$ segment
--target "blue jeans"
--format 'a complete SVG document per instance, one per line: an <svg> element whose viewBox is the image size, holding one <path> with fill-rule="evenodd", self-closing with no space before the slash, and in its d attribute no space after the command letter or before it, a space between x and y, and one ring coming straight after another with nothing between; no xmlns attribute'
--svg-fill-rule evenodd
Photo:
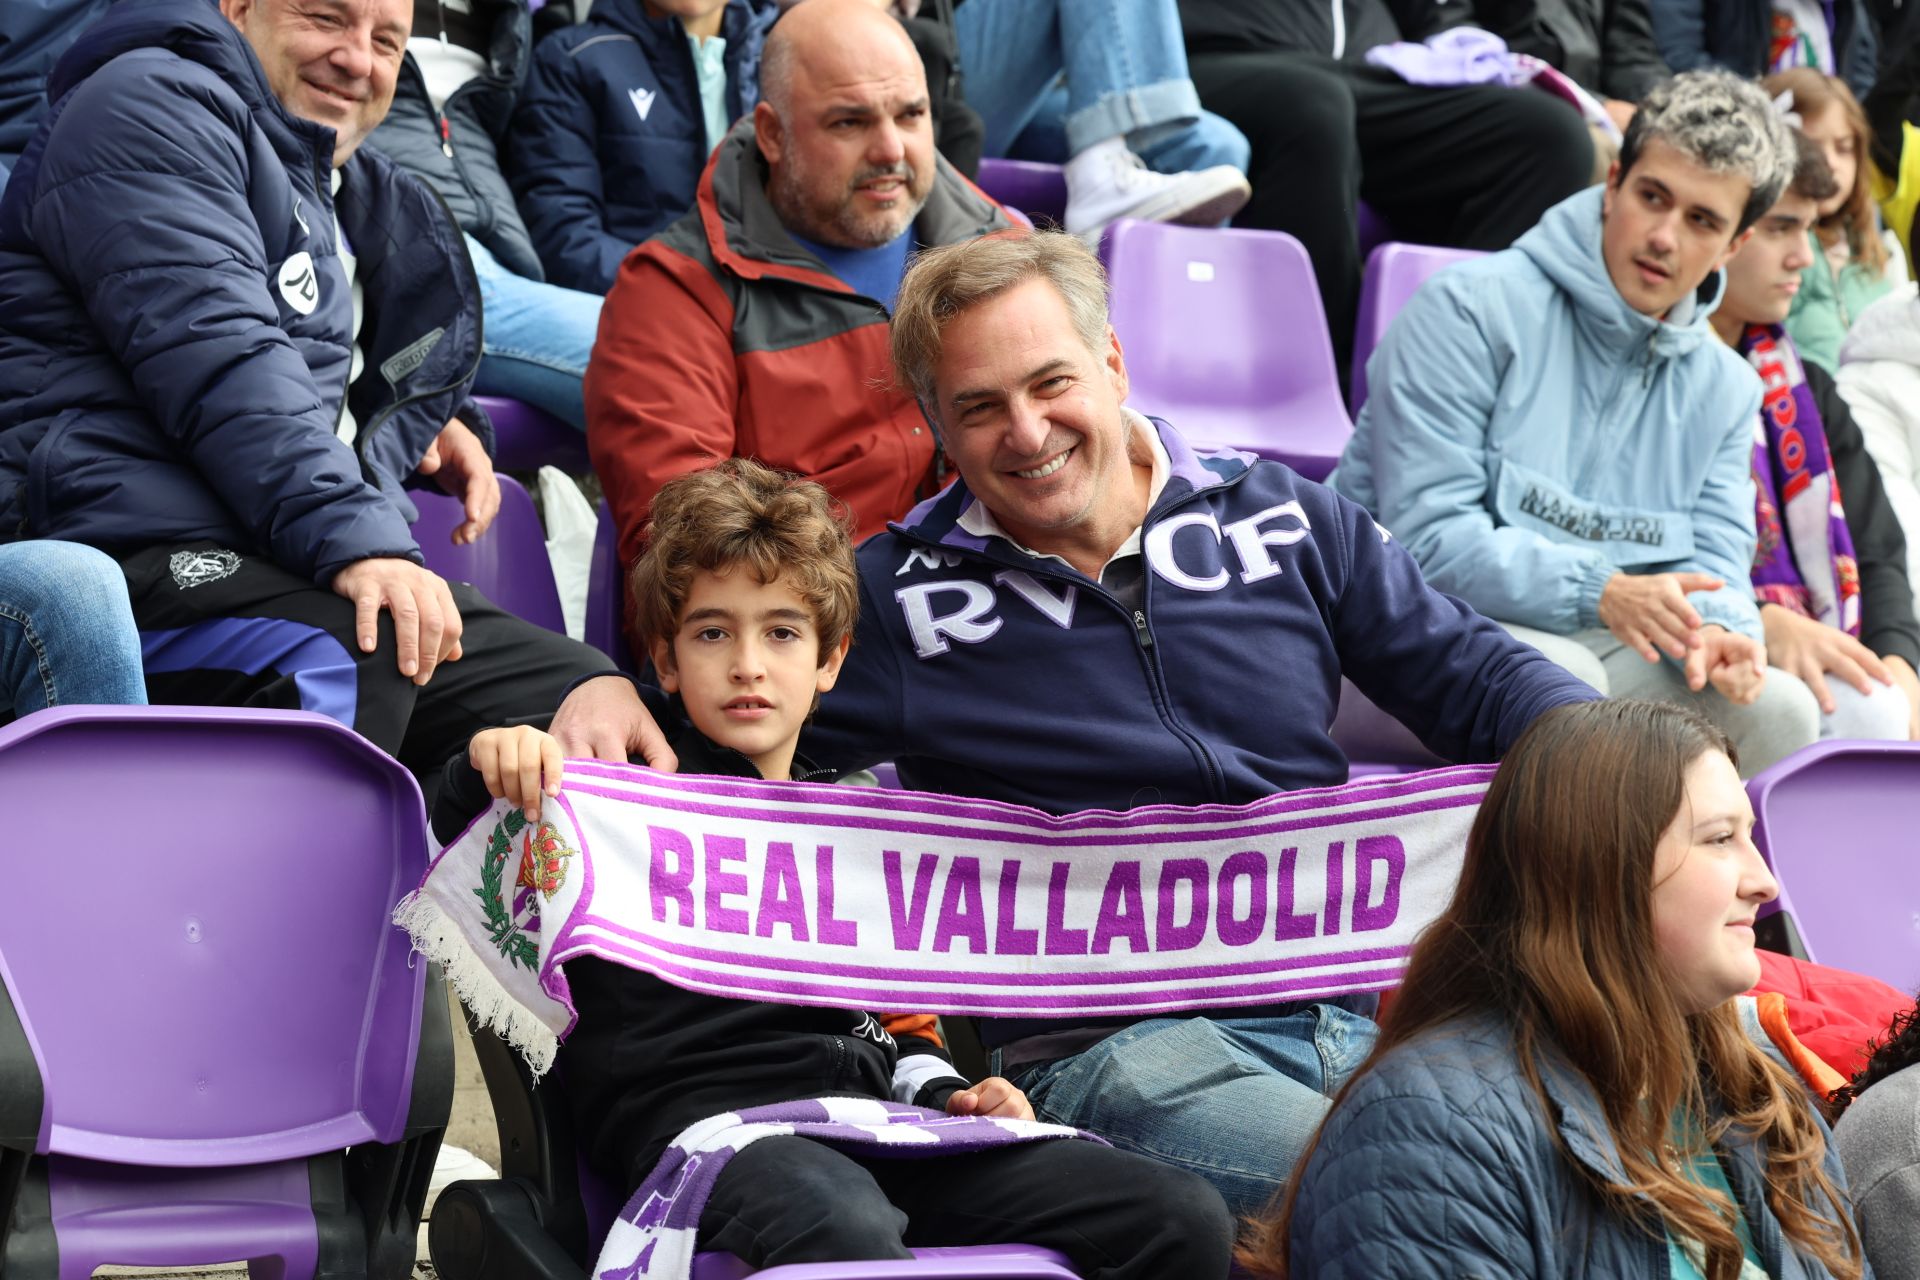
<svg viewBox="0 0 1920 1280"><path fill-rule="evenodd" d="M602 299L594 295L520 277L502 266L482 244L468 235L466 241L479 282L483 301L484 348L475 388L476 392L516 399L533 405L585 431L585 415L582 381L597 331Z"/></svg>
<svg viewBox="0 0 1920 1280"><path fill-rule="evenodd" d="M1176 0L971 0L954 11L968 102L984 119L986 156L1019 156L1057 163L1099 141L1120 134L1153 167L1164 172L1227 163L1246 170L1250 151L1244 136L1226 120L1203 111L1187 68Z"/></svg>
<svg viewBox="0 0 1920 1280"><path fill-rule="evenodd" d="M41 540L0 544L0 711L19 716L60 704L146 704L139 643L122 570L114 560L94 548L74 543Z"/></svg>
<svg viewBox="0 0 1920 1280"><path fill-rule="evenodd" d="M1330 1105L1330 1098L1371 1051L1378 1030L1374 1022L1337 1005L1317 1004L1289 1016L1269 1018L1166 1017L1135 1023L1073 1057L1027 1066L1010 1077L1026 1093L1040 1120L1086 1128L1120 1147L1198 1173L1217 1187L1236 1216L1262 1212L1284 1185Z"/></svg>

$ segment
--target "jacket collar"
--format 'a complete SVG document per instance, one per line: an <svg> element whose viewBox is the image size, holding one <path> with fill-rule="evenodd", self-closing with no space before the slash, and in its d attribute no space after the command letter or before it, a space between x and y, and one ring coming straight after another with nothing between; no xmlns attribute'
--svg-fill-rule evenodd
<svg viewBox="0 0 1920 1280"><path fill-rule="evenodd" d="M688 723L673 739L671 745L678 759L678 772L761 780L762 776L757 766L739 751L715 743ZM791 764L788 781L828 780L824 776L827 772L796 751ZM676 694L672 700L675 711L685 714ZM644 759L632 762L644 764Z"/></svg>
<svg viewBox="0 0 1920 1280"><path fill-rule="evenodd" d="M318 196L326 201L325 175L334 147L334 130L293 115L274 96L264 71L248 42L211 0L120 0L60 58L48 80L48 100L56 102L114 58L140 49L161 48L213 70L242 99L285 163L307 170L319 184Z"/></svg>
<svg viewBox="0 0 1920 1280"><path fill-rule="evenodd" d="M782 279L850 295L851 288L829 272L816 256L801 247L785 229L765 192L769 168L759 150L751 115L736 124L710 158L698 184L695 211L715 262L743 279ZM1012 225L1000 207L935 153L936 178L926 203L914 225L915 240L921 245L940 245L971 238Z"/></svg>

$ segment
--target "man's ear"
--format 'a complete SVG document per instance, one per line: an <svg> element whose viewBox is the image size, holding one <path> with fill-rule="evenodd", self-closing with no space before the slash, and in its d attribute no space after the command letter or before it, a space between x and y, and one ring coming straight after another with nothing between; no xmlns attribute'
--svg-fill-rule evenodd
<svg viewBox="0 0 1920 1280"><path fill-rule="evenodd" d="M842 637L838 644L824 655L818 674L816 685L817 693L823 694L833 688L849 651L852 637L848 635Z"/></svg>
<svg viewBox="0 0 1920 1280"><path fill-rule="evenodd" d="M1610 165L1603 185L1602 206L1602 215L1603 221L1609 216L1623 175L1619 161L1617 157Z"/></svg>
<svg viewBox="0 0 1920 1280"><path fill-rule="evenodd" d="M1110 324L1107 328L1108 350L1103 361L1114 385L1118 401L1124 403L1130 391L1130 379L1126 368L1122 346L1115 330Z"/></svg>
<svg viewBox="0 0 1920 1280"><path fill-rule="evenodd" d="M1712 270L1719 270L1725 267L1728 263L1750 239L1755 229L1753 226L1749 226L1734 236L1726 249L1718 258L1714 264Z"/></svg>
<svg viewBox="0 0 1920 1280"><path fill-rule="evenodd" d="M784 128L777 111L764 99L755 104L754 121L756 142L762 155L770 165L777 165L783 161L785 146Z"/></svg>
<svg viewBox="0 0 1920 1280"><path fill-rule="evenodd" d="M651 655L661 688L668 693L678 693L680 683L674 663L674 655L670 641L656 638L651 647Z"/></svg>

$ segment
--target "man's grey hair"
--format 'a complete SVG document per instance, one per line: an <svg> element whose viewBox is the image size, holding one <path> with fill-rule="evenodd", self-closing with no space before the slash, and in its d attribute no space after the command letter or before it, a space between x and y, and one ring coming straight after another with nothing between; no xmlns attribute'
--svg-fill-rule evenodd
<svg viewBox="0 0 1920 1280"><path fill-rule="evenodd" d="M758 79L759 98L769 104L783 123L788 120L794 77L794 41L782 32L777 22L769 34L762 51Z"/></svg>
<svg viewBox="0 0 1920 1280"><path fill-rule="evenodd" d="M1639 105L1626 130L1619 157L1619 174L1622 181L1649 140L1659 139L1710 172L1745 176L1752 188L1735 233L1753 224L1778 200L1794 174L1797 152L1790 128L1757 83L1723 70L1698 70L1681 73L1653 88Z"/></svg>
<svg viewBox="0 0 1920 1280"><path fill-rule="evenodd" d="M1076 237L1064 232L1016 229L926 250L916 256L902 280L891 321L890 342L897 385L915 396L937 418L933 372L940 359L944 328L962 313L1032 279L1045 279L1061 296L1079 340L1097 357L1107 349L1108 281L1098 257Z"/></svg>

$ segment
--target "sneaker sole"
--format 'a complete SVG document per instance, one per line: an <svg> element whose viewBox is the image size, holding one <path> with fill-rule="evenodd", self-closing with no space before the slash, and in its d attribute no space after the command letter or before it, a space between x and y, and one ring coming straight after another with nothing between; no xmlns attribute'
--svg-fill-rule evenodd
<svg viewBox="0 0 1920 1280"><path fill-rule="evenodd" d="M1067 229L1096 246L1111 222L1125 218L1142 221L1172 223L1178 225L1213 225L1223 222L1241 209L1250 198L1251 188L1246 179L1230 169L1217 183L1188 185L1184 190L1166 193L1155 200L1144 202L1096 226L1082 230Z"/></svg>

